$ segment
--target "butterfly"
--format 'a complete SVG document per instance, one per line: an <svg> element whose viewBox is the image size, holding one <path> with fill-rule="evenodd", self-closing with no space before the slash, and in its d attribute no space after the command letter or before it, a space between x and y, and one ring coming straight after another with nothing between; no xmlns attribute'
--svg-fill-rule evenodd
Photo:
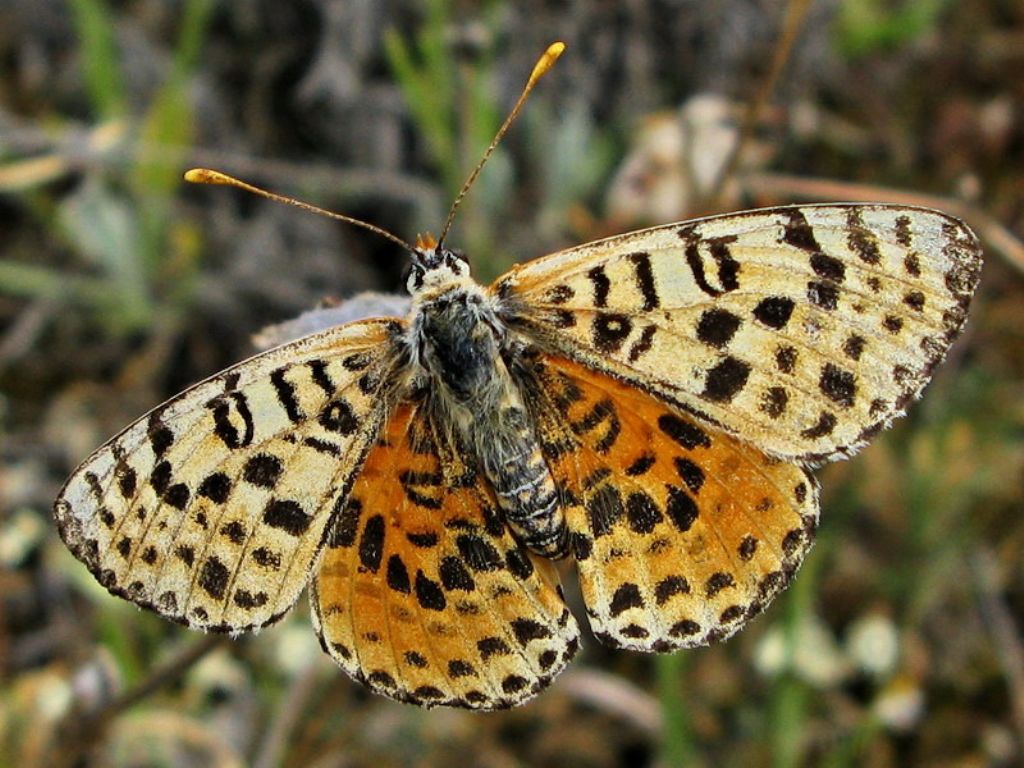
<svg viewBox="0 0 1024 768"><path fill-rule="evenodd" d="M351 676L386 697L418 704L498 709L520 704L546 687L580 648L580 629L564 598L554 560L573 560L592 633L607 646L664 653L725 639L761 612L788 583L810 548L818 522L817 485L809 467L852 454L915 400L963 326L982 265L979 242L963 223L940 212L900 205L837 204L775 207L669 224L585 244L518 265L485 288L472 279L466 257L427 235L412 245L408 316L367 318L318 331L235 364L160 405L97 450L69 477L54 506L63 541L109 591L194 629L240 634L278 622L308 585L314 626L324 651Z"/></svg>

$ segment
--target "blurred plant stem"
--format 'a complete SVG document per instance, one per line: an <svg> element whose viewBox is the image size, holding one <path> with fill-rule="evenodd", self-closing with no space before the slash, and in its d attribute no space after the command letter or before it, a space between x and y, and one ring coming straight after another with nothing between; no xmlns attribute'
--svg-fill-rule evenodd
<svg viewBox="0 0 1024 768"><path fill-rule="evenodd" d="M685 652L658 655L655 659L658 697L661 706L662 716L661 763L668 766L694 766L695 750L683 693L685 685L685 674L688 658Z"/></svg>

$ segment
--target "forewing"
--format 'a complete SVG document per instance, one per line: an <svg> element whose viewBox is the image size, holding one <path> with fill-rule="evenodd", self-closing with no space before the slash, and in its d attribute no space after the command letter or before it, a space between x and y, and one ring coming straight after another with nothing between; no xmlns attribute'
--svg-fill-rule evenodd
<svg viewBox="0 0 1024 768"><path fill-rule="evenodd" d="M300 339L247 360L191 388L149 413L96 451L71 475L54 504L60 534L71 550L110 591L186 625L208 630L239 632L272 623L297 600L321 549L324 535L378 431L385 405L378 393L397 357L396 338L403 326L396 319L353 323Z"/></svg>
<svg viewBox="0 0 1024 768"><path fill-rule="evenodd" d="M417 404L401 404L368 457L331 537L311 590L314 622L323 647L349 674L385 696L426 706L449 705L483 709L508 708L536 694L566 665L578 648L578 628L562 598L556 575L548 562L536 561L512 538L497 510L494 494L482 476L475 473Z"/></svg>
<svg viewBox="0 0 1024 768"><path fill-rule="evenodd" d="M606 644L642 651L666 651L701 645L729 636L760 611L786 585L812 543L818 517L816 483L804 468L772 458L723 432L707 430L694 419L630 385L566 359L543 357L535 363L531 375L534 410L544 450L564 504L584 600L594 634Z"/></svg>
<svg viewBox="0 0 1024 768"><path fill-rule="evenodd" d="M846 204L766 209L662 226L577 247L519 266L492 286L506 322L542 347L623 377L779 457L809 461L850 453L894 417L918 394L962 327L981 266L979 242L961 221L934 211L900 206Z"/></svg>

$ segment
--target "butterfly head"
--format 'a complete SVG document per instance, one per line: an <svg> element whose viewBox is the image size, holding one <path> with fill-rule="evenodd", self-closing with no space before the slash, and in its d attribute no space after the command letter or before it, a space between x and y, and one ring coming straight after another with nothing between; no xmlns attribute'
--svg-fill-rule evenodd
<svg viewBox="0 0 1024 768"><path fill-rule="evenodd" d="M422 294L437 294L472 281L468 262L461 253L444 247L431 234L422 234L417 237L415 247L412 251L412 264L407 283L408 292L414 296Z"/></svg>

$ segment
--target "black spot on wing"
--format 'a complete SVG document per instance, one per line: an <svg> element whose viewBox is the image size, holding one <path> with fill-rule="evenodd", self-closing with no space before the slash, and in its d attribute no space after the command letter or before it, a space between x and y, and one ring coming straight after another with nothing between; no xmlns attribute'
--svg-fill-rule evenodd
<svg viewBox="0 0 1024 768"><path fill-rule="evenodd" d="M263 512L262 521L269 526L282 530L294 536L300 536L305 533L309 526L311 519L297 502L292 500L276 499L271 499L267 504Z"/></svg>
<svg viewBox="0 0 1024 768"><path fill-rule="evenodd" d="M188 503L190 498L190 492L187 486L183 483L177 483L168 487L162 496L162 500L169 505L179 510L184 510Z"/></svg>
<svg viewBox="0 0 1024 768"><path fill-rule="evenodd" d="M866 345L865 338L857 334L851 334L845 341L842 348L845 355L850 359L855 361L859 360Z"/></svg>
<svg viewBox="0 0 1024 768"><path fill-rule="evenodd" d="M584 505L588 514L592 531L595 537L605 535L611 532L616 522L621 518L625 511L620 493L616 487L606 484L588 496Z"/></svg>
<svg viewBox="0 0 1024 768"><path fill-rule="evenodd" d="M890 333L894 335L899 334L903 327L903 320L897 316L891 315L887 315L883 321L884 328Z"/></svg>
<svg viewBox="0 0 1024 768"><path fill-rule="evenodd" d="M343 398L339 398L327 404L320 415L319 422L325 429L343 435L350 435L358 429L359 422L350 404Z"/></svg>
<svg viewBox="0 0 1024 768"><path fill-rule="evenodd" d="M246 535L245 529L242 523L238 520L234 520L223 524L220 529L220 533L232 543L238 545L244 543Z"/></svg>
<svg viewBox="0 0 1024 768"><path fill-rule="evenodd" d="M215 556L211 556L204 561L198 580L199 586L216 600L222 600L230 575L228 568Z"/></svg>
<svg viewBox="0 0 1024 768"><path fill-rule="evenodd" d="M302 442L303 445L320 453L335 457L341 456L343 452L342 448L338 444L320 439L315 437L305 437Z"/></svg>
<svg viewBox="0 0 1024 768"><path fill-rule="evenodd" d="M456 537L456 545L465 563L473 570L479 572L488 572L501 569L503 565L502 557L496 548L489 542L482 537L474 534L462 534Z"/></svg>
<svg viewBox="0 0 1024 768"><path fill-rule="evenodd" d="M575 296L575 291L568 285L561 284L553 287L545 294L545 301L555 305L562 305L566 303Z"/></svg>
<svg viewBox="0 0 1024 768"><path fill-rule="evenodd" d="M511 625L514 634L519 644L524 647L532 640L543 639L549 639L552 635L551 630L533 619L519 618L512 621Z"/></svg>
<svg viewBox="0 0 1024 768"><path fill-rule="evenodd" d="M807 296L809 301L820 308L825 310L832 311L836 309L838 305L839 289L834 283L827 281L810 281L807 287Z"/></svg>
<svg viewBox="0 0 1024 768"><path fill-rule="evenodd" d="M699 509L692 497L680 488L673 486L668 486L668 498L666 509L669 517L679 531L684 533L688 531L699 516Z"/></svg>
<svg viewBox="0 0 1024 768"><path fill-rule="evenodd" d="M667 577L662 580L656 585L655 592L656 601L658 605L662 605L675 595L682 594L682 595L689 594L691 590L686 578L678 575Z"/></svg>
<svg viewBox="0 0 1024 768"><path fill-rule="evenodd" d="M421 669L429 666L428 660L420 653L413 651L405 651L404 658L409 665Z"/></svg>
<svg viewBox="0 0 1024 768"><path fill-rule="evenodd" d="M459 590L469 592L476 590L475 582L459 557L449 556L442 560L439 569L439 573L442 585L446 591Z"/></svg>
<svg viewBox="0 0 1024 768"><path fill-rule="evenodd" d="M632 331L632 322L626 315L615 313L601 313L594 318L592 328L594 345L600 352L609 353L617 351L621 347Z"/></svg>
<svg viewBox="0 0 1024 768"><path fill-rule="evenodd" d="M925 304L925 297L923 293L919 291L910 291L904 295L903 302L915 311L919 312L923 311Z"/></svg>
<svg viewBox="0 0 1024 768"><path fill-rule="evenodd" d="M644 300L643 311L652 311L660 306L660 300L656 288L650 255L644 252L631 253L628 258L633 264L635 269L636 285Z"/></svg>
<svg viewBox="0 0 1024 768"><path fill-rule="evenodd" d="M752 367L744 361L730 355L725 357L707 372L704 389L702 396L714 402L726 403L731 401L745 386Z"/></svg>
<svg viewBox="0 0 1024 768"><path fill-rule="evenodd" d="M625 611L631 608L644 608L644 602L637 584L633 583L624 583L617 588L609 605L609 612L612 617L616 617Z"/></svg>
<svg viewBox="0 0 1024 768"><path fill-rule="evenodd" d="M792 314L795 304L793 300L787 297L767 297L759 302L753 311L754 317L765 326L778 330L786 326Z"/></svg>
<svg viewBox="0 0 1024 768"><path fill-rule="evenodd" d="M655 456L651 454L643 454L635 460L627 467L625 471L627 475L632 477L644 475L654 464L656 460Z"/></svg>
<svg viewBox="0 0 1024 768"><path fill-rule="evenodd" d="M312 381L329 397L334 394L336 387L327 370L327 363L322 360L312 360L307 363L309 368Z"/></svg>
<svg viewBox="0 0 1024 768"><path fill-rule="evenodd" d="M502 639L498 637L486 637L477 642L477 648L480 654L481 659L485 661L493 656L504 656L512 653L512 648Z"/></svg>
<svg viewBox="0 0 1024 768"><path fill-rule="evenodd" d="M629 362L634 363L644 355L651 347L658 326L651 324L645 326L641 332L640 336L630 347L628 353L628 358Z"/></svg>
<svg viewBox="0 0 1024 768"><path fill-rule="evenodd" d="M174 442L174 433L161 420L161 415L159 409L150 414L147 423L147 436L154 454L158 458L162 457Z"/></svg>
<svg viewBox="0 0 1024 768"><path fill-rule="evenodd" d="M658 427L667 436L686 449L692 450L698 447L709 448L712 442L706 432L695 424L670 413L664 413L658 419Z"/></svg>
<svg viewBox="0 0 1024 768"><path fill-rule="evenodd" d="M761 395L760 409L773 419L777 418L785 412L789 397L787 390L782 387L770 387Z"/></svg>
<svg viewBox="0 0 1024 768"><path fill-rule="evenodd" d="M610 281L605 272L604 267L599 265L591 269L586 273L593 286L594 292L594 305L599 308L606 308L610 289Z"/></svg>
<svg viewBox="0 0 1024 768"><path fill-rule="evenodd" d="M421 607L430 610L439 611L443 611L447 604L441 585L425 576L421 570L417 570L414 589L417 600Z"/></svg>
<svg viewBox="0 0 1024 768"><path fill-rule="evenodd" d="M254 593L244 589L239 589L234 594L232 599L237 606L249 610L261 607L267 603L269 599L268 594L262 591Z"/></svg>
<svg viewBox="0 0 1024 768"><path fill-rule="evenodd" d="M243 469L242 475L245 481L253 485L263 488L271 489L276 485L283 470L282 462L278 457L267 453L261 453L253 456L247 461Z"/></svg>
<svg viewBox="0 0 1024 768"><path fill-rule="evenodd" d="M789 208L779 212L784 219L782 241L799 249L812 253L822 251L817 241L812 228L803 212L797 208Z"/></svg>
<svg viewBox="0 0 1024 768"><path fill-rule="evenodd" d="M704 344L720 349L726 347L742 324L742 320L736 315L724 309L713 308L702 313L696 328L697 337Z"/></svg>
<svg viewBox="0 0 1024 768"><path fill-rule="evenodd" d="M383 516L378 514L371 517L367 520L360 538L358 552L361 565L369 571L376 573L380 566L384 548L385 522Z"/></svg>
<svg viewBox="0 0 1024 768"><path fill-rule="evenodd" d="M743 561L750 561L756 552L759 543L757 538L749 534L744 536L737 550L738 553Z"/></svg>
<svg viewBox="0 0 1024 768"><path fill-rule="evenodd" d="M359 523L363 508L362 502L357 498L348 498L344 493L337 497L332 511L333 521L327 544L330 548L351 547L355 543L357 536Z"/></svg>
<svg viewBox="0 0 1024 768"><path fill-rule="evenodd" d="M816 253L811 256L810 262L813 271L820 277L826 280L830 280L836 283L841 283L845 278L845 266L840 260L823 253Z"/></svg>
<svg viewBox="0 0 1024 768"><path fill-rule="evenodd" d="M419 548L430 548L436 546L440 540L436 532L407 532L406 537L410 543Z"/></svg>
<svg viewBox="0 0 1024 768"><path fill-rule="evenodd" d="M653 498L643 490L638 490L630 493L626 500L626 513L630 528L635 532L641 534L647 534L652 532L658 523L663 520L663 515Z"/></svg>
<svg viewBox="0 0 1024 768"><path fill-rule="evenodd" d="M695 463L687 458L679 457L675 457L674 463L677 473L692 493L697 494L703 486L705 479L705 475L702 469Z"/></svg>
<svg viewBox="0 0 1024 768"><path fill-rule="evenodd" d="M411 590L411 586L410 579L407 568L402 560L396 553L389 557L386 572L386 582L392 590L405 594L410 594Z"/></svg>
<svg viewBox="0 0 1024 768"><path fill-rule="evenodd" d="M281 555L266 547L260 547L252 551L252 559L260 566L274 570L279 570L281 565Z"/></svg>
<svg viewBox="0 0 1024 768"><path fill-rule="evenodd" d="M739 288L738 276L741 268L739 263L732 257L729 245L739 239L735 235L712 238L707 239L712 257L717 262L719 282L725 292L733 291Z"/></svg>
<svg viewBox="0 0 1024 768"><path fill-rule="evenodd" d="M532 575L534 568L532 563L525 549L511 549L506 552L505 563L510 573L517 578L521 580L526 580Z"/></svg>
<svg viewBox="0 0 1024 768"><path fill-rule="evenodd" d="M868 264L877 264L881 258L876 237L872 231L865 226L859 208L852 207L847 210L847 246L864 262ZM901 237L897 235L898 242L903 243ZM905 217L899 217L906 220L908 224L910 220ZM899 230L899 218L896 225Z"/></svg>
<svg viewBox="0 0 1024 768"><path fill-rule="evenodd" d="M271 372L270 379L279 403L292 423L297 423L305 419L305 415L299 405L296 395L296 388L285 376L287 368L283 367Z"/></svg>
<svg viewBox="0 0 1024 768"><path fill-rule="evenodd" d="M813 439L824 437L832 433L837 423L835 415L824 410L819 416L818 421L811 427L802 431L800 436Z"/></svg>
<svg viewBox="0 0 1024 768"><path fill-rule="evenodd" d="M222 504L226 501L230 494L232 486L231 480L228 475L222 472L216 472L207 476L201 483L197 492L199 495L209 499L217 504Z"/></svg>
<svg viewBox="0 0 1024 768"><path fill-rule="evenodd" d="M248 400L243 392L231 391L210 401L206 406L211 410L214 421L214 432L224 443L228 448L235 449L251 445L254 436L255 428L251 412L248 406ZM233 415L242 421L241 432L237 427L234 421Z"/></svg>
<svg viewBox="0 0 1024 768"><path fill-rule="evenodd" d="M898 243L904 247L908 247L912 246L911 219L907 214L902 214L895 219L895 235Z"/></svg>
<svg viewBox="0 0 1024 768"><path fill-rule="evenodd" d="M735 579L731 574L724 572L715 572L707 581L705 585L705 593L709 598L714 596L724 589L735 586Z"/></svg>
<svg viewBox="0 0 1024 768"><path fill-rule="evenodd" d="M150 475L149 482L153 489L158 495L162 496L170 485L172 477L172 469L170 463L165 460L160 462L155 466Z"/></svg>
<svg viewBox="0 0 1024 768"><path fill-rule="evenodd" d="M122 497L127 500L133 498L137 489L138 479L136 471L130 466L122 460L119 460L116 469L116 473L118 489Z"/></svg>
<svg viewBox="0 0 1024 768"><path fill-rule="evenodd" d="M832 363L828 363L823 367L819 382L819 387L823 394L834 402L844 407L850 407L854 404L856 392L856 381L853 373L842 369Z"/></svg>

